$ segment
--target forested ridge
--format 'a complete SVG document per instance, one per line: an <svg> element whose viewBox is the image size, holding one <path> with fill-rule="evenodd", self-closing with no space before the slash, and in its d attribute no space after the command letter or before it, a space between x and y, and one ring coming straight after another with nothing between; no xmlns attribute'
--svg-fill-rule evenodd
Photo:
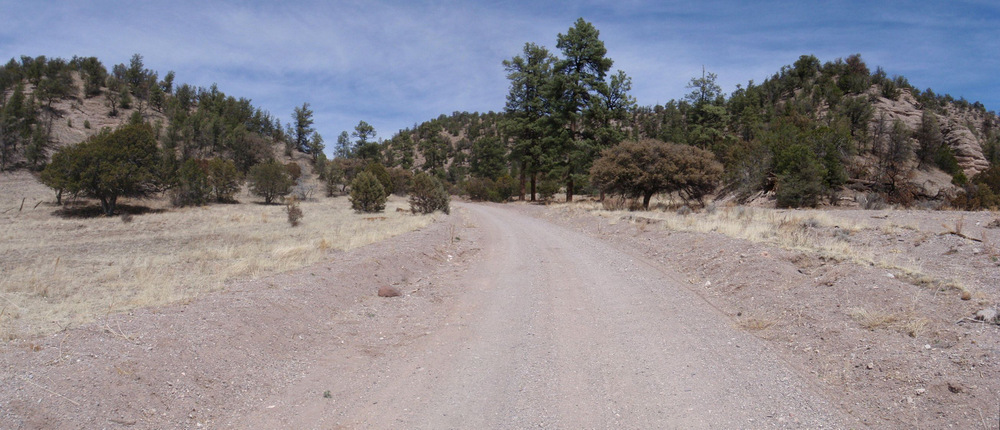
<svg viewBox="0 0 1000 430"><path fill-rule="evenodd" d="M726 168L719 181L721 195L744 201L764 195L775 198L780 206L813 206L823 203L835 203L860 196L866 202L908 204L931 202L934 207L958 200L957 206L972 208L996 206L997 183L988 180L1000 157L1000 118L981 104L912 86L904 76L890 76L880 68L870 69L858 54L825 62L806 54L759 84L751 81L726 96L716 83L717 76L709 71L690 80L688 96L657 106L635 106L604 124L611 124L603 135L596 133L582 150L591 152L590 163L597 159L600 152L622 141L655 140L706 149ZM549 190L564 185L569 176L557 158L568 148L555 144L547 127L568 128L547 118L553 113L541 112L533 130L539 138L534 146L525 143L524 111L509 104L504 112L483 114L458 112L429 121L402 132L387 142L395 160L411 160L429 152L432 162L419 166L457 183L464 174L493 179L525 171ZM595 177L579 174L586 194L599 194L600 186L587 181ZM493 139L505 144L499 149L483 151ZM525 144L535 167L524 163ZM481 167L502 165L508 168L483 171ZM515 57L514 62L525 59L528 55ZM512 79L512 87L517 85L517 74Z"/></svg>
<svg viewBox="0 0 1000 430"><path fill-rule="evenodd" d="M725 95L710 69L690 79L687 96L656 106L639 106L631 94L631 80L625 70L616 70L595 26L581 19L556 39L554 51L531 41L502 65L510 82L506 103L495 112L443 114L383 139L362 119L352 132L344 131L327 152L323 137L315 132L309 103L295 109L288 123L245 100L224 94L215 86L203 88L175 84L173 71L162 76L144 67L141 54L108 69L95 57L65 59L21 56L0 69L0 169L31 168L56 191L97 195L52 178L69 167L55 154L84 140L104 139L118 127L146 125L158 151L144 194L169 190L180 205L225 201L256 165L302 154L330 195L345 191L362 170L381 178L386 192L407 193L415 173L424 172L449 185L452 192L483 200L548 199L561 192L571 201L577 195L632 197L647 205L652 194L672 193L690 204L703 204L708 195L739 200L773 199L777 206L794 207L851 202L863 205L918 204L975 209L1000 205L1000 119L980 103L915 87L907 79L867 65L859 54L825 61L806 54L759 83L750 81ZM217 176L223 176L227 191L218 192ZM299 177L289 165L290 188Z"/></svg>

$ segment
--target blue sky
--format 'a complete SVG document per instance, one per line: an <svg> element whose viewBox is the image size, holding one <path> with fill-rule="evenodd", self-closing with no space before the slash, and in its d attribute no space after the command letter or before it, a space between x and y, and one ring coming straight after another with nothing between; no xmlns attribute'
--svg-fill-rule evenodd
<svg viewBox="0 0 1000 430"><path fill-rule="evenodd" d="M1000 7L994 1L698 1L502 1L480 2L442 1L133 1L0 1L0 60L26 55L70 58L74 55L98 57L108 67L127 62L134 52L143 55L146 67L161 73L174 70L177 82L207 87L216 82L226 94L246 98L288 123L294 107L308 101L315 112L316 127L331 147L342 129L350 131L361 119L373 124L380 138L389 138L399 130L452 111L501 111L508 88L501 62L520 53L525 42L533 42L555 51L555 39L581 17L597 26L615 66L633 78L633 94L640 105L652 105L683 97L687 82L704 68L715 73L726 94L752 79L758 83L804 54L816 55L823 63L859 52L872 69L879 64L891 75L904 75L916 86L984 103L989 110L1000 110Z"/></svg>

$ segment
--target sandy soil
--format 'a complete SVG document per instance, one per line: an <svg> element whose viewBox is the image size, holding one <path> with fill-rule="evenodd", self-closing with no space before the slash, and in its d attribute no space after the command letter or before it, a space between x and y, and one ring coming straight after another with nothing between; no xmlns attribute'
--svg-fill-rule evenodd
<svg viewBox="0 0 1000 430"><path fill-rule="evenodd" d="M678 233L628 214L614 219L541 206L457 204L452 216L419 231L337 255L331 260L300 270L237 285L189 303L110 316L97 323L40 338L13 341L0 346L0 428L980 428L998 423L1000 326L958 321L996 298L997 269L987 253L953 235L921 235L920 223L896 231L860 230L850 240L914 252L914 258L944 262L926 270L963 272L980 296L963 302L955 291L942 291L887 277L885 270L707 233ZM885 323L861 325L857 310L896 316ZM402 297L378 298L377 289L390 284L402 290ZM980 219L967 219L984 240L995 240Z"/></svg>
<svg viewBox="0 0 1000 430"><path fill-rule="evenodd" d="M674 268L698 296L715 306L719 323L739 327L768 343L785 361L865 428L953 428L986 429L1000 428L1000 327L969 319L977 311L1000 304L1000 269L995 244L1000 243L1000 230L990 227L998 214L986 212L826 210L818 213L855 229L847 235L840 226L804 227L811 238L841 236L850 251L874 255L881 260L919 268L922 278L940 282L928 283L923 279L907 279L906 273L876 264L859 265L848 258L739 240L716 233L686 233L667 229L644 213L619 214L609 217L582 216L575 210L563 208L544 212L547 219L589 235L650 264ZM962 300L953 283L971 291L971 300ZM806 220L817 211L792 211ZM965 237L953 235L957 224Z"/></svg>

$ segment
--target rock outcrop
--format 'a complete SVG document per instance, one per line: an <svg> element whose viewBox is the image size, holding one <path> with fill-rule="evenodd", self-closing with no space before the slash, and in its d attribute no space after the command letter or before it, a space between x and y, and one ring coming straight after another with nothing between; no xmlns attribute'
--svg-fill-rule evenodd
<svg viewBox="0 0 1000 430"><path fill-rule="evenodd" d="M961 110L952 105L941 112L935 112L938 116L943 137L945 142L953 151L957 160L967 177L971 177L989 168L989 163L984 154L985 138L979 130L983 129L984 122L992 120L988 115L968 110ZM909 91L901 91L899 96L894 100L879 96L873 101L874 113L872 119L873 124L881 118L891 121L899 120L910 130L919 129L924 109ZM874 86L869 95L876 94Z"/></svg>
<svg viewBox="0 0 1000 430"><path fill-rule="evenodd" d="M989 163L986 159L983 152L984 142L977 137L965 124L957 124L950 116L942 127L942 133L946 144L951 147L958 162L962 168L966 176L970 178L976 174L989 168Z"/></svg>

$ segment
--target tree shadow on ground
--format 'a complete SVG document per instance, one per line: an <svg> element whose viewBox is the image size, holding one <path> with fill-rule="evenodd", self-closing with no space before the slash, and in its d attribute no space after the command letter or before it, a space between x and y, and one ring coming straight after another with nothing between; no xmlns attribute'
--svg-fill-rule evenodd
<svg viewBox="0 0 1000 430"><path fill-rule="evenodd" d="M63 218L80 219L106 217L100 204L86 203L80 203L66 203L60 208L52 212L52 215ZM136 205L118 204L115 211L115 215L133 215L156 214L166 212L166 209L156 209L140 205Z"/></svg>

